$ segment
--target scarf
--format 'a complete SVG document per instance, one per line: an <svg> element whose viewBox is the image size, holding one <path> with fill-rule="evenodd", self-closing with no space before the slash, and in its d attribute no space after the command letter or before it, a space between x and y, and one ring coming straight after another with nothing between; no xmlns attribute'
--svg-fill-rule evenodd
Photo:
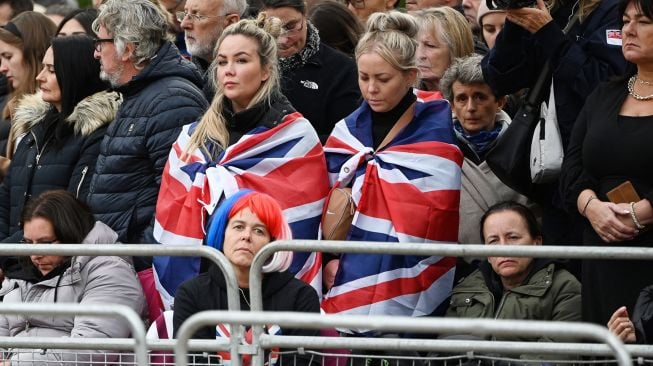
<svg viewBox="0 0 653 366"><path fill-rule="evenodd" d="M279 65L282 74L299 68L305 65L308 60L319 51L320 41L319 33L317 29L309 20L305 20L308 32L305 46L297 53L288 57L279 59Z"/></svg>
<svg viewBox="0 0 653 366"><path fill-rule="evenodd" d="M467 134L458 120L454 120L454 128L458 137L467 142L479 156L487 150L500 134L504 123L500 121L495 122L495 127L491 130L485 131L481 131L473 135Z"/></svg>

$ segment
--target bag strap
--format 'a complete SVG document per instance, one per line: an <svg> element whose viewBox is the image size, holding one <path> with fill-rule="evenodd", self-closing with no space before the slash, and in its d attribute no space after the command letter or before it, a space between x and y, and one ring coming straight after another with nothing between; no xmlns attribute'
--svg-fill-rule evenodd
<svg viewBox="0 0 653 366"><path fill-rule="evenodd" d="M536 81L534 85L530 90L527 97L526 102L531 106L537 106L542 99L542 93L546 84L547 84L552 77L552 73L551 66L552 60L550 56L543 65L541 72ZM579 19L579 13L575 13L569 20L562 32L566 35Z"/></svg>

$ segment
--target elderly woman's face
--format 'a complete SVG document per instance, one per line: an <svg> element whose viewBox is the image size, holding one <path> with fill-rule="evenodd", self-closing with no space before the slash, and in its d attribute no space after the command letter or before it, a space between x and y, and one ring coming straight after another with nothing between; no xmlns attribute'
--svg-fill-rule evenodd
<svg viewBox="0 0 653 366"><path fill-rule="evenodd" d="M420 73L420 77L423 81L437 85L447 69L450 65L451 61L451 56L449 48L442 38L435 34L435 30L426 28L420 31L417 38L418 44L416 55L418 69Z"/></svg>
<svg viewBox="0 0 653 366"><path fill-rule="evenodd" d="M58 242L58 239L55 233L54 227L50 221L44 218L36 217L26 222L25 221L23 229L24 230L22 242L33 244L48 244ZM30 258L33 264L44 276L60 265L66 258L62 256L42 255L32 255Z"/></svg>
<svg viewBox="0 0 653 366"><path fill-rule="evenodd" d="M487 245L540 245L542 241L541 237L533 238L529 232L526 221L521 215L514 211L510 210L496 212L490 215L486 218L483 228L484 240ZM527 277L530 271L533 259L521 257L488 257L488 260L494 270L500 277L505 287L510 288L517 286Z"/></svg>
<svg viewBox="0 0 653 366"><path fill-rule="evenodd" d="M304 14L291 7L281 7L277 8L265 8L264 11L270 16L276 17L280 19L282 23L282 34L278 37L279 57L282 58L287 58L301 51L306 46L307 32L307 20Z"/></svg>
<svg viewBox="0 0 653 366"><path fill-rule="evenodd" d="M271 236L265 224L259 218L259 217L248 208L244 208L233 216L229 221L226 228L224 239L223 251L226 256L234 266L244 269L249 269L252 263L254 257L262 247L271 241Z"/></svg>
<svg viewBox="0 0 653 366"><path fill-rule="evenodd" d="M474 135L482 131L490 130L495 127L496 114L503 105L505 99L501 98L497 99L488 85L484 83L464 84L458 81L454 81L452 85L452 106L453 112L467 134Z"/></svg>

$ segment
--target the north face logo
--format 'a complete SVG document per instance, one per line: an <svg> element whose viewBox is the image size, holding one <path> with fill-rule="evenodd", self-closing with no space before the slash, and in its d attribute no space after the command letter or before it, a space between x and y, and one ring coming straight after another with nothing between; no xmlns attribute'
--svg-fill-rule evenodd
<svg viewBox="0 0 653 366"><path fill-rule="evenodd" d="M318 88L318 84L312 81L305 80L301 80L300 83L305 87L310 89L314 89L317 90Z"/></svg>

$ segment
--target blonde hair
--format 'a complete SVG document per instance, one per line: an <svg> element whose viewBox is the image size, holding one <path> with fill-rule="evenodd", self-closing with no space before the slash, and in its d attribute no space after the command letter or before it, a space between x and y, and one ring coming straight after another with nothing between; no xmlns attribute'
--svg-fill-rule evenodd
<svg viewBox="0 0 653 366"><path fill-rule="evenodd" d="M579 13L579 22L582 22L588 18L592 11L596 9L602 0L580 0ZM560 0L548 0L547 3L547 8L552 12L560 6Z"/></svg>
<svg viewBox="0 0 653 366"><path fill-rule="evenodd" d="M474 43L472 30L466 18L459 12L450 7L437 7L420 10L416 15L420 23L420 31L430 32L434 35L436 39L440 39L446 43L449 50L450 56L449 64L456 58L465 57L473 55L474 51Z"/></svg>
<svg viewBox="0 0 653 366"><path fill-rule="evenodd" d="M270 103L272 95L280 88L279 75L277 64L277 39L281 32L281 20L274 17L268 17L265 12L261 12L256 20L245 19L226 27L215 45L216 51L227 36L241 35L255 40L258 45L258 54L260 59L261 67L268 69L270 76L263 83L246 108L249 108L263 101ZM217 81L217 63L214 59L209 69L210 80L216 88L216 93L207 112L203 115L191 137L189 144L182 159L187 159L189 154L196 149L200 148L210 156L214 157L215 151L211 151L208 146L208 141L222 148L227 148L229 140L229 133L224 116L224 105L225 97L223 87Z"/></svg>
<svg viewBox="0 0 653 366"><path fill-rule="evenodd" d="M416 69L415 55L417 47L417 43L415 39L418 29L417 21L410 15L395 11L388 12L378 12L371 15L366 24L366 30L359 42L355 50L355 56L357 60L361 55L374 52L395 68L402 71L407 71L412 69Z"/></svg>

